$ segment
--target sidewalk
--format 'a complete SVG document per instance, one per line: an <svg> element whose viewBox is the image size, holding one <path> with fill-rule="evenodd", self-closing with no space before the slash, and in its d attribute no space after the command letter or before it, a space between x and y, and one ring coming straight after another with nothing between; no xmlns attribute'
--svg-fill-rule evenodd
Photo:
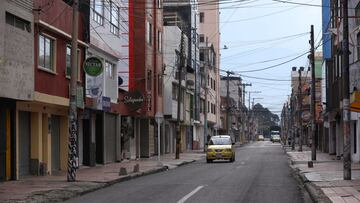
<svg viewBox="0 0 360 203"><path fill-rule="evenodd" d="M175 154L170 154L162 155L161 160L164 166L158 166L157 156L146 159L135 160L96 166L97 167L84 167L77 171L77 181L72 183L66 181L66 173L49 176L44 176L38 177L36 176L26 177L18 181L9 181L0 183L0 202L50 202L63 201L70 198L94 191L113 184L141 176L167 170L202 159L206 155L198 151L189 152L181 153L179 160L175 160ZM128 175L118 175L121 167L126 168ZM139 172L133 172L135 164L139 164Z"/></svg>
<svg viewBox="0 0 360 203"><path fill-rule="evenodd" d="M337 160L335 156L331 156L326 153L317 152L317 160L313 162L313 168L308 168L308 163L311 159L311 149L307 147L303 147L303 151L299 153L297 148L293 152L289 146L284 146L284 150L290 158L290 167L294 170L314 201L315 202L336 202L334 203L360 202L360 163L352 163L352 181L347 181L343 180L343 160Z"/></svg>

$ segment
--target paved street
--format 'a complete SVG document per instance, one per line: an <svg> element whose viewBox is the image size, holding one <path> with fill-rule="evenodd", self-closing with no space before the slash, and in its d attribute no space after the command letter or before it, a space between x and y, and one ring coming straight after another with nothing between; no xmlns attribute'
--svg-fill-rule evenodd
<svg viewBox="0 0 360 203"><path fill-rule="evenodd" d="M296 180L292 177L287 158L279 144L273 144L267 141L250 144L236 149L236 160L234 163L222 162L215 162L208 165L204 159L188 165L164 172L143 177L120 183L104 189L67 201L68 203L77 202L182 202L278 202L295 202L310 202L306 196L305 198L302 191L298 186Z"/></svg>

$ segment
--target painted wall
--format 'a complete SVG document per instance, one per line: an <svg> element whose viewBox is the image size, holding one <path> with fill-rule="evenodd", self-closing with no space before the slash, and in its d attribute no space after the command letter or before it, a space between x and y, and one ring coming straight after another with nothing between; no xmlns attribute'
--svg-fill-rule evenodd
<svg viewBox="0 0 360 203"><path fill-rule="evenodd" d="M62 1L54 1L53 6L43 10L43 12L35 12L34 16L35 20L38 24L35 28L34 42L35 46L34 48L35 68L35 91L38 92L50 95L67 98L69 97L69 80L66 76L66 46L71 44L71 39L72 23L72 12L71 7ZM39 36L40 32L46 35L55 39L55 70L51 72L38 68L38 52ZM79 67L82 67L82 63L85 56L85 48L84 46L86 26L84 15L80 13L79 18L79 33L78 37L79 41L78 49L79 48L80 60ZM45 0L34 0L34 7L38 8L47 3ZM84 75L82 68L79 68L79 82L81 82ZM54 15L59 17L54 19Z"/></svg>

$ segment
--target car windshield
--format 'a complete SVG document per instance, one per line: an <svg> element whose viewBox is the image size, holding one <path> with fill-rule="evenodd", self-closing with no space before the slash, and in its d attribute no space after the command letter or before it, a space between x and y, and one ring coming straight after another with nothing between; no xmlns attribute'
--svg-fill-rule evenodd
<svg viewBox="0 0 360 203"><path fill-rule="evenodd" d="M231 140L228 138L213 138L209 141L209 145L231 145Z"/></svg>

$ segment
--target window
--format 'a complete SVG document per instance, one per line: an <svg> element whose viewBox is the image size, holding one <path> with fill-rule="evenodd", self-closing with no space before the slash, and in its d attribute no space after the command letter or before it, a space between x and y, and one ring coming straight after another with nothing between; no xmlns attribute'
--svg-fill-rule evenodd
<svg viewBox="0 0 360 203"><path fill-rule="evenodd" d="M39 42L38 63L39 67L52 71L56 71L54 69L54 40L50 38L43 35L39 35Z"/></svg>
<svg viewBox="0 0 360 203"><path fill-rule="evenodd" d="M200 15L200 20L199 18L200 23L204 23L204 17L205 17L203 12L201 12Z"/></svg>
<svg viewBox="0 0 360 203"><path fill-rule="evenodd" d="M156 39L158 39L157 43L158 47L158 51L161 52L162 52L162 34L159 30L158 33L158 38Z"/></svg>
<svg viewBox="0 0 360 203"><path fill-rule="evenodd" d="M10 13L6 12L6 23L13 26L18 28L22 30L26 30L27 32L31 32L31 23Z"/></svg>
<svg viewBox="0 0 360 203"><path fill-rule="evenodd" d="M150 91L152 90L152 72L153 71L149 70L147 72L147 90Z"/></svg>
<svg viewBox="0 0 360 203"><path fill-rule="evenodd" d="M210 112L210 102L208 100L207 105L207 110L209 114Z"/></svg>
<svg viewBox="0 0 360 203"><path fill-rule="evenodd" d="M199 60L202 62L204 62L204 52L200 52L199 56Z"/></svg>
<svg viewBox="0 0 360 203"><path fill-rule="evenodd" d="M115 65L107 61L105 61L105 68L106 76L111 79L114 79L115 77Z"/></svg>
<svg viewBox="0 0 360 203"><path fill-rule="evenodd" d="M200 113L204 113L205 111L205 101L206 100L202 99L200 101Z"/></svg>
<svg viewBox="0 0 360 203"><path fill-rule="evenodd" d="M157 0L157 8L162 8L162 0Z"/></svg>
<svg viewBox="0 0 360 203"><path fill-rule="evenodd" d="M101 25L103 25L104 13L104 0L93 0L93 5L94 3L93 10L93 20Z"/></svg>
<svg viewBox="0 0 360 203"><path fill-rule="evenodd" d="M201 43L205 42L205 38L204 34L200 34L200 40L199 38L200 43Z"/></svg>
<svg viewBox="0 0 360 203"><path fill-rule="evenodd" d="M70 78L71 72L71 54L72 50L70 45L67 45L66 48L66 68L65 73L67 78ZM78 56L77 54L77 63L78 65L77 70L77 74L76 74L79 81L80 79L78 72L79 74L80 62L80 51L78 48L77 52Z"/></svg>
<svg viewBox="0 0 360 203"><path fill-rule="evenodd" d="M176 84L172 84L172 98L173 100L177 100L177 93L178 89Z"/></svg>
<svg viewBox="0 0 360 203"><path fill-rule="evenodd" d="M149 22L147 22L146 31L146 40L148 44L152 45L152 24Z"/></svg>
<svg viewBox="0 0 360 203"><path fill-rule="evenodd" d="M111 8L110 15L111 13L110 20L110 32L117 36L119 35L119 7L113 2L111 2Z"/></svg>
<svg viewBox="0 0 360 203"><path fill-rule="evenodd" d="M356 26L359 26L360 24L360 17L359 19L360 15L360 4L359 2L355 9L355 16L358 18L355 18Z"/></svg>
<svg viewBox="0 0 360 203"><path fill-rule="evenodd" d="M162 95L163 87L163 77L160 73L158 76L158 95L161 96Z"/></svg>

